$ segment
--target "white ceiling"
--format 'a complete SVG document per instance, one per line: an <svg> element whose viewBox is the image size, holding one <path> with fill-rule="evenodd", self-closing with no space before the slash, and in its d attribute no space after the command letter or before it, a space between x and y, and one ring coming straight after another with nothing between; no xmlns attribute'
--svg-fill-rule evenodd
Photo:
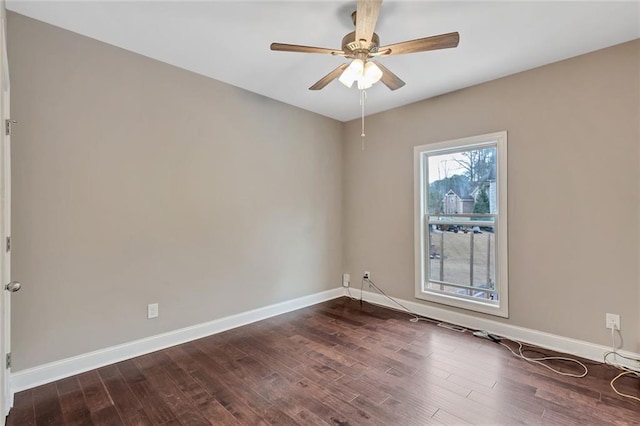
<svg viewBox="0 0 640 426"><path fill-rule="evenodd" d="M272 41L340 49L343 35L353 30L350 15L355 9L355 1L158 1L53 1L7 0L7 9L242 88L314 112L342 121L358 118L360 111L358 90L346 88L336 81L320 91L308 91L308 87L342 62L343 58L324 55L269 51L269 46ZM368 90L367 114L375 113L634 39L640 38L640 1L538 2L504 1L494 2L474 1L468 2L398 1L388 0L383 3L376 30L383 45L454 31L460 32L459 48L388 57L380 60L408 84L394 93L380 83Z"/></svg>

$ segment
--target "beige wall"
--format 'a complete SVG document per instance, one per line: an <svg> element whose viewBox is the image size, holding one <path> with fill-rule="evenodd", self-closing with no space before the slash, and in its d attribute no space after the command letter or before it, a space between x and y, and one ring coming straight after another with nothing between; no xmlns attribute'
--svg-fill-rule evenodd
<svg viewBox="0 0 640 426"><path fill-rule="evenodd" d="M13 297L13 339L14 371L336 287L341 283L341 127L340 123L9 12L9 47L13 116L20 121L13 138L13 276L23 282L25 288ZM146 320L146 305L155 301L160 303L159 319Z"/></svg>
<svg viewBox="0 0 640 426"><path fill-rule="evenodd" d="M508 131L509 287L510 318L507 323L601 344L610 344L610 335L604 326L605 312L620 313L625 350L640 351L639 281L640 133L638 125L640 118L640 40L632 42L550 65L369 117L366 121L366 151L361 151L359 120L345 125L343 212L345 235L344 270L356 275L369 269L376 283L393 296L414 300L413 205L412 146L504 130Z"/></svg>

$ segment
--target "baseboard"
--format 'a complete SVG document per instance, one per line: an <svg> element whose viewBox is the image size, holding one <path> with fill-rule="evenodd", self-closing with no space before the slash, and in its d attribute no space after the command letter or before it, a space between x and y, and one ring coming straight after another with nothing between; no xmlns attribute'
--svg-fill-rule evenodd
<svg viewBox="0 0 640 426"><path fill-rule="evenodd" d="M570 354L598 362L603 362L604 353L611 350L611 347L596 344L540 331L507 324L438 307L395 298L403 305L417 314L444 322L457 325L476 330L486 330L494 334L552 350ZM362 291L362 297L365 301L394 309L401 308L381 294L367 291ZM633 370L640 371L640 363L618 357L617 362ZM640 354L627 351L619 350L618 354L632 358L640 359ZM360 299L360 289L351 288L351 295Z"/></svg>
<svg viewBox="0 0 640 426"><path fill-rule="evenodd" d="M87 353L35 367L11 373L10 380L11 394L17 392L111 364L204 337L302 308L315 304L344 296L344 289L340 287L334 289L263 307L173 331Z"/></svg>

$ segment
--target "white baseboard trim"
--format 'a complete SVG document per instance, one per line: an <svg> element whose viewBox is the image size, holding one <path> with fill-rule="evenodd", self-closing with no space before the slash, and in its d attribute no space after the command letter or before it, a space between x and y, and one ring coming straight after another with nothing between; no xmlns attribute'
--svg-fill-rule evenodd
<svg viewBox="0 0 640 426"><path fill-rule="evenodd" d="M503 323L489 319L473 316L430 305L394 298L409 309L420 315L448 323L458 325L475 330L485 330L494 334L544 348L577 356L599 362L603 362L604 353L611 350L611 347L601 345L526 328ZM361 296L365 301L397 310L401 308L379 293L363 291ZM617 362L633 370L640 371L640 364L618 357ZM640 359L640 355L629 351L619 350L620 355ZM351 288L352 297L360 298L360 289Z"/></svg>
<svg viewBox="0 0 640 426"><path fill-rule="evenodd" d="M173 331L87 353L23 370L11 373L10 380L11 395L17 392L121 361L187 342L275 316L339 297L344 296L344 287L334 289L263 307Z"/></svg>

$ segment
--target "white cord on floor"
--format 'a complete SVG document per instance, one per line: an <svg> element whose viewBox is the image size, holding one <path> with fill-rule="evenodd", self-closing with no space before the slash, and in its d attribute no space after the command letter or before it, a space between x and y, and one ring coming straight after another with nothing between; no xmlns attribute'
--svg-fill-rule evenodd
<svg viewBox="0 0 640 426"><path fill-rule="evenodd" d="M362 282L366 281L378 292L391 301L402 308L405 312L414 317L409 320L412 322L416 322L423 321L437 324L441 322L428 318L419 316L419 315L408 308L390 296L387 295L383 290L376 286L376 284L368 278L363 278L361 284L361 296L362 294Z"/></svg>
<svg viewBox="0 0 640 426"><path fill-rule="evenodd" d="M353 301L358 301L358 299L352 296L351 292L350 291L350 287L346 287L347 289L348 297Z"/></svg>
<svg viewBox="0 0 640 426"><path fill-rule="evenodd" d="M611 380L610 385L614 392L620 396L640 402L640 398L636 396L619 392L615 386L615 382L622 377L627 376L636 377L640 379L640 372L632 370L618 363L617 358L618 356L625 359L635 361L640 361L635 358L625 356L617 353L615 343L615 328L611 327L612 335L612 350L605 353L604 356L604 363L623 371ZM609 363L607 359L609 355L614 355L614 361Z"/></svg>
<svg viewBox="0 0 640 426"><path fill-rule="evenodd" d="M588 368L581 362L575 359L555 356L548 356L536 358L532 358L528 357L523 354L523 348L524 344L518 341L511 339L507 339L519 344L518 353L516 353L511 347L500 341L499 344L507 348L513 355L526 361L540 365L560 375L578 378L585 377L588 373ZM551 360L558 360L576 363L585 370L582 374L569 373L560 371L542 362Z"/></svg>

